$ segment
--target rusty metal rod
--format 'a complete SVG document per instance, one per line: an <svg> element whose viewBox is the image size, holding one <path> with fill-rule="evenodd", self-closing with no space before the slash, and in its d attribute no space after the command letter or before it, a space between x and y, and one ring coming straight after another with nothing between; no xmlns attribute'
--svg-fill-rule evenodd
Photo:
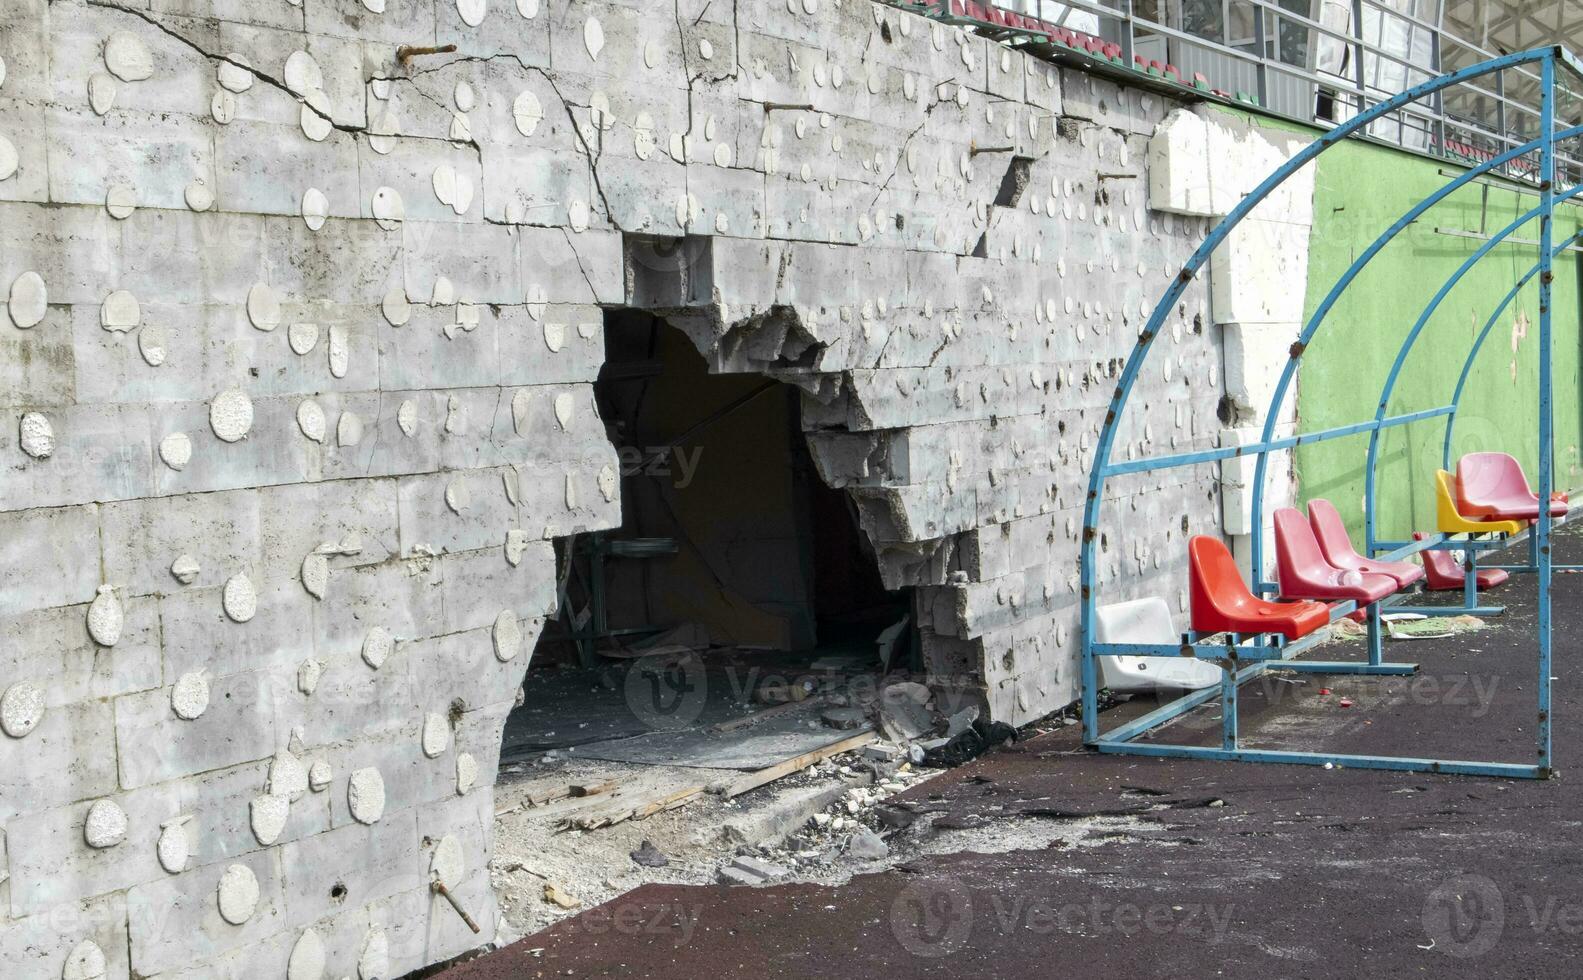
<svg viewBox="0 0 1583 980"><path fill-rule="evenodd" d="M418 46L402 45L397 50L398 61L404 65L413 57L418 56L453 53L458 49L454 43L441 46Z"/></svg>
<svg viewBox="0 0 1583 980"><path fill-rule="evenodd" d="M477 934L482 931L474 920L463 908L455 897L441 880L437 879L431 883L431 890L445 899L463 920L473 933Z"/></svg>

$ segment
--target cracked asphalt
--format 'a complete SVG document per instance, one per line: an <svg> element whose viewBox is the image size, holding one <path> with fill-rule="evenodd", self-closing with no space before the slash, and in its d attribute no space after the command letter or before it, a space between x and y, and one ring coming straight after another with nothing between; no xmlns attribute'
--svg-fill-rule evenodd
<svg viewBox="0 0 1583 980"><path fill-rule="evenodd" d="M895 799L890 814L900 837L969 828L992 839L997 827L1037 821L1093 821L1101 828L1080 845L924 857L832 888L803 882L756 888L648 886L443 974L446 980L557 977L696 978L700 976L989 978L1073 975L1095 980L1151 978L1576 978L1583 939L1583 779L1575 770L1583 738L1573 667L1577 658L1583 575L1558 575L1555 582L1555 779L1527 781L1307 767L1157 760L1089 753L1073 727L1000 749ZM1258 746L1526 762L1534 754L1536 657L1533 577L1517 576L1489 597L1509 607L1484 630L1447 639L1389 642L1386 656L1422 664L1416 679L1278 676L1243 688L1243 733ZM1218 737L1218 705L1209 705L1156 737L1206 745ZM1570 531L1557 539L1558 560L1583 561L1583 541ZM1107 727L1155 706L1152 700L1126 704L1105 713ZM1363 657L1360 640L1347 649L1328 645L1318 657Z"/></svg>

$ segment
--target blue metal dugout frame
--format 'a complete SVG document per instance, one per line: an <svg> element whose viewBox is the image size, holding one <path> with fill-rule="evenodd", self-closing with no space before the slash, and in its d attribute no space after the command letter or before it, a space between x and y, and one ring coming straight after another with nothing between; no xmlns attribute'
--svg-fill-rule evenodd
<svg viewBox="0 0 1583 980"><path fill-rule="evenodd" d="M1583 62L1555 45L1508 55L1427 81L1375 106L1317 139L1269 176L1213 229L1176 277L1154 309L1122 371L1101 431L1089 480L1080 550L1081 684L1085 743L1100 752L1165 757L1337 766L1525 778L1548 778L1552 773L1551 702L1551 520L1545 508L1529 532L1533 571L1538 575L1538 731L1536 764L1249 749L1238 744L1237 688L1270 668L1336 674L1402 675L1416 672L1416 664L1384 663L1381 653L1379 603L1368 606L1369 652L1368 662L1316 662L1291 659L1320 640L1322 631L1291 643L1269 634L1207 636L1189 631L1179 644L1101 644L1094 639L1100 577L1096 552L1106 483L1110 477L1209 463L1249 455L1257 455L1252 501L1252 589L1257 595L1275 590L1263 577L1263 494L1270 453L1367 432L1370 437L1365 499L1368 553L1393 560L1431 549L1499 547L1502 542L1453 540L1437 532L1418 542L1379 542L1375 535L1375 469L1381 431L1438 417L1446 418L1445 459L1449 461L1453 425L1472 365L1493 325L1529 281L1539 279L1539 499L1548 501L1553 490L1552 316L1553 262L1583 231L1555 247L1555 206L1583 194L1583 185L1556 192L1557 143L1583 135L1583 126L1556 131L1557 67L1583 80ZM1128 399L1164 322L1215 250L1245 218L1279 186L1333 145L1410 104L1476 78L1524 66L1538 66L1542 85L1539 137L1473 167L1408 211L1361 254L1322 301L1299 335L1273 394L1259 442L1121 462L1110 461L1115 439ZM1455 191L1519 158L1538 152L1540 205L1489 239L1442 286L1408 334L1389 373L1372 420L1276 439L1276 422L1303 353L1337 301L1372 259L1406 227ZM1538 263L1508 294L1472 345L1450 404L1388 417L1387 406L1405 360L1436 309L1468 271L1525 224L1539 220ZM1100 731L1097 656L1195 656L1216 663L1223 670L1222 683L1187 695L1111 731ZM1144 734L1218 697L1222 703L1222 743L1219 748L1137 741ZM1332 604L1331 621L1354 610L1352 603ZM1466 605L1474 606L1476 596L1470 589Z"/></svg>

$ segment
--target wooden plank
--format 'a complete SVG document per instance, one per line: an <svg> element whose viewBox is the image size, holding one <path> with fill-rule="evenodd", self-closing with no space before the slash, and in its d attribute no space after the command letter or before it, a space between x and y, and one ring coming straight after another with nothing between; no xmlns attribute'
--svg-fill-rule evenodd
<svg viewBox="0 0 1583 980"><path fill-rule="evenodd" d="M713 733L726 733L754 725L766 720L803 709L810 709L823 703L828 699L819 694L801 701L791 701L736 719L711 726L709 730Z"/></svg>
<svg viewBox="0 0 1583 980"><path fill-rule="evenodd" d="M569 794L573 797L584 797L602 794L615 789L621 784L618 780L608 780L603 782L588 784L572 784L569 788Z"/></svg>
<svg viewBox="0 0 1583 980"><path fill-rule="evenodd" d="M733 798L758 787L809 767L832 756L857 749L877 740L876 734L870 729L813 751L803 754L770 767L751 773L724 786L723 795L727 798Z"/></svg>

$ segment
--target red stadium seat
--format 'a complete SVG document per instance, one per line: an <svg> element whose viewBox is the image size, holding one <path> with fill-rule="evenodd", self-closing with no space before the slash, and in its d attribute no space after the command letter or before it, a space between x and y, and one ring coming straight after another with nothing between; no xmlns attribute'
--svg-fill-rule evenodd
<svg viewBox="0 0 1583 980"><path fill-rule="evenodd" d="M1335 508L1328 500L1315 499L1308 502L1308 516L1312 529L1327 562L1336 568L1364 573L1375 573L1389 576L1395 580L1399 589L1412 584L1424 578L1424 568L1411 562L1380 561L1366 558L1356 552L1351 543L1344 524Z"/></svg>
<svg viewBox="0 0 1583 980"><path fill-rule="evenodd" d="M1465 454L1458 462L1456 478L1458 511L1466 516L1514 520L1536 520L1539 516L1539 498L1531 489L1517 459L1505 453L1482 452ZM1567 497L1558 493L1551 499L1549 511L1551 517L1564 517L1567 512Z"/></svg>
<svg viewBox="0 0 1583 980"><path fill-rule="evenodd" d="M1428 550L1420 553L1424 565L1426 589L1437 591L1463 590L1465 585L1465 570L1459 566L1451 552L1440 550ZM1476 582L1478 589L1483 590L1499 586L1508 580L1509 574L1505 569L1485 569L1476 571ZM1413 532L1413 541L1423 540L1426 535L1422 532Z"/></svg>
<svg viewBox="0 0 1583 980"><path fill-rule="evenodd" d="M1327 562L1310 525L1301 513L1291 508L1279 508L1274 515L1278 583L1282 598L1328 601L1352 599L1360 606L1375 602L1395 592L1398 586L1396 580L1390 576L1339 569Z"/></svg>
<svg viewBox="0 0 1583 980"><path fill-rule="evenodd" d="M1200 534L1189 541L1191 625L1194 630L1204 633L1280 633L1291 641L1309 634L1329 623L1329 610L1325 604L1317 602L1278 603L1255 597L1244 582L1234 560L1222 541Z"/></svg>

